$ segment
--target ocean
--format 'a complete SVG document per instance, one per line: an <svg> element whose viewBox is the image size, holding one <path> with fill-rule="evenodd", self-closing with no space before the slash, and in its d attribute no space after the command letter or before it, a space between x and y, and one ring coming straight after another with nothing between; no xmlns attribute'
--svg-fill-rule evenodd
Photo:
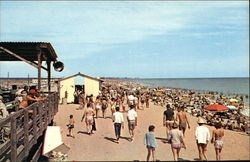
<svg viewBox="0 0 250 162"><path fill-rule="evenodd" d="M222 92L222 93L227 95L236 94L245 95L249 95L249 78L199 78L171 79L159 78L161 79L128 79L133 82L139 83L144 86L155 87L161 87L180 88L196 90L207 91L211 91Z"/></svg>

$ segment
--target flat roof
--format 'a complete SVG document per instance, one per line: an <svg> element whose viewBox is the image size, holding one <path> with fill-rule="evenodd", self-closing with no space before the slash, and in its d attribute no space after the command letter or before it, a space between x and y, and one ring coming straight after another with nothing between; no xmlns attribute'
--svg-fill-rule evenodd
<svg viewBox="0 0 250 162"><path fill-rule="evenodd" d="M56 61L57 57L57 55L54 49L50 43L48 42L0 42L0 47L6 48L7 49L19 56L29 61L38 61L38 54L41 50L41 52L45 57L42 58L42 61ZM17 58L0 49L0 61L22 61Z"/></svg>

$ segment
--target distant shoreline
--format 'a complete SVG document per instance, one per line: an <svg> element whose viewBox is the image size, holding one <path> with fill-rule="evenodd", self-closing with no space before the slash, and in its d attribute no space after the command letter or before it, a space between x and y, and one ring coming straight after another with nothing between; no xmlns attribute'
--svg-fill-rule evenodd
<svg viewBox="0 0 250 162"><path fill-rule="evenodd" d="M148 78L132 77L100 77L100 79L150 79L148 80L153 79L151 80L156 79L238 79L236 78L243 79L247 79L247 78L249 79L250 77L196 77L198 78L194 77L180 78ZM10 78L6 77L0 77L0 79L28 79L28 77L8 77ZM60 79L65 77L52 77L54 78L50 78L53 79ZM38 77L29 77L29 79L38 79ZM46 77L42 77L41 79L47 79Z"/></svg>

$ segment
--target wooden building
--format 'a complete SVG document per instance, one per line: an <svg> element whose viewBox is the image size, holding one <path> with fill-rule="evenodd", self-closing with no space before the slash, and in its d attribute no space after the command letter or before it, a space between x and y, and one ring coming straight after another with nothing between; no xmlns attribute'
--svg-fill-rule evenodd
<svg viewBox="0 0 250 162"><path fill-rule="evenodd" d="M87 75L81 74L79 71L79 73L59 80L58 85L58 89L61 104L63 98L66 98L68 104L69 103L73 103L74 101L74 93L76 88L81 91L85 92L85 95L89 96L92 95L95 97L99 95L100 90L102 81L101 79L95 78Z"/></svg>
<svg viewBox="0 0 250 162"><path fill-rule="evenodd" d="M48 91L47 100L41 101L36 102L23 109L18 110L18 104L14 106L15 112L11 114L6 118L0 120L0 161L9 161L13 162L26 161L37 161L41 154L43 139L47 126L52 124L54 116L58 110L58 93L51 93L50 89L51 79L51 64L52 62L56 71L63 71L63 64L57 60L57 56L54 49L50 43L40 42L0 42L0 61L9 61L7 62L23 61L29 64L38 69L38 89L41 90L41 71L42 69L46 70L48 75L47 79L48 87ZM47 67L42 66L42 61L46 61Z"/></svg>

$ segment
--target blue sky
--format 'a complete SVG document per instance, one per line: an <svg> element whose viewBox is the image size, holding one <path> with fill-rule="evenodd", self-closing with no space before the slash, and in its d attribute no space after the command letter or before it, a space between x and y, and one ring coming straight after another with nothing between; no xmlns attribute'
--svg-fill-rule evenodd
<svg viewBox="0 0 250 162"><path fill-rule="evenodd" d="M46 1L26 1L22 2L14 1L0 1L0 37L1 41L5 41L50 42L55 49L60 61L64 62L66 68L61 73L53 71L52 77L64 77L75 74L79 72L96 77L130 77L153 78L218 77L249 77L249 5L248 1L221 1L219 2L199 1L176 2L172 1L158 1L154 2L144 1L98 1L94 2L82 1L56 1L52 2ZM28 75L36 77L38 72L31 66L21 62L0 62L0 77L7 77L8 71L11 77L25 77ZM47 75L43 70L43 76Z"/></svg>

